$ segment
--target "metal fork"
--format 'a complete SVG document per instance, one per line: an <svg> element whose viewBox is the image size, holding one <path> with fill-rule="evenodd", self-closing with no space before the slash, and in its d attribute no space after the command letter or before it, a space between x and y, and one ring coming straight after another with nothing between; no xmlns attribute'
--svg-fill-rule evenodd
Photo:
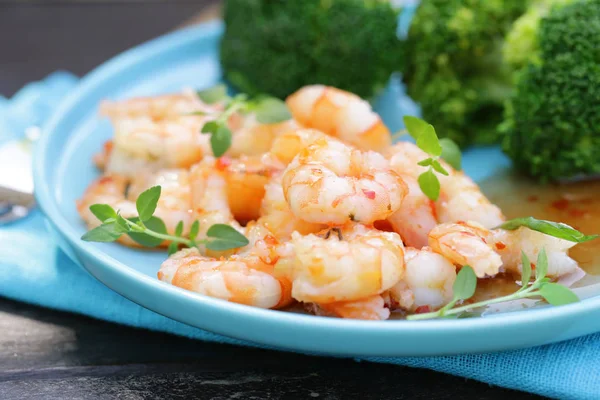
<svg viewBox="0 0 600 400"><path fill-rule="evenodd" d="M32 150L33 144L40 135L40 129L34 126L27 129L25 139L13 140L6 143L0 147L0 225L6 224L21 219L28 215L35 205L35 200L33 194L32 159Z"/></svg>

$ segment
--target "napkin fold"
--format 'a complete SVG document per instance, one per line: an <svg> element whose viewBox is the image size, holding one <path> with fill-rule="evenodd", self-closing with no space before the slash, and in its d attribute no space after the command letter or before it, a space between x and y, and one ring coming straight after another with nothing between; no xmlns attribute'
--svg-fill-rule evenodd
<svg viewBox="0 0 600 400"><path fill-rule="evenodd" d="M125 325L165 332L206 341L261 347L255 344L222 336L185 325L150 311L128 300L104 286L72 261L57 247L46 230L44 216L37 210L26 218L6 226L0 226L0 296L49 308L77 313ZM488 354L420 358L416 357L381 357L365 358L366 361L395 364L430 369L505 387L563 399L600 399L600 333L564 342L522 350ZM0 146L7 140L21 136L27 127L43 123L61 98L76 85L77 79L73 75L63 72L53 74L43 81L28 85L11 99L0 98Z"/></svg>

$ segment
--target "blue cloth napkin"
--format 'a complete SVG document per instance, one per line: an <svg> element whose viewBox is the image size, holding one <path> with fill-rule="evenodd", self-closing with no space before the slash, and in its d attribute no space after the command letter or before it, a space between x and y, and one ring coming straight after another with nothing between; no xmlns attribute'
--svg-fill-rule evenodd
<svg viewBox="0 0 600 400"><path fill-rule="evenodd" d="M249 346L257 345L218 335L182 324L138 306L104 286L71 261L52 241L45 228L44 218L38 210L27 218L0 228L0 295L13 299L42 306L86 315L126 325L171 333L201 340ZM365 358L366 361L403 365L431 369L506 387L563 399L600 399L600 333L589 336L561 343L523 350L489 354L421 358L411 357L395 358L389 357ZM43 122L59 99L76 84L76 78L66 73L57 73L40 82L27 86L10 100L0 98L0 145L8 139L20 136L26 127Z"/></svg>

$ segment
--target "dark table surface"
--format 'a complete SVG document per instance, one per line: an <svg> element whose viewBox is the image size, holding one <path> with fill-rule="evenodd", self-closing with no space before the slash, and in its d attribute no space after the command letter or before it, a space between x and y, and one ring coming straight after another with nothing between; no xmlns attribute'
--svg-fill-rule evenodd
<svg viewBox="0 0 600 400"><path fill-rule="evenodd" d="M498 399L510 396L512 400L536 398L531 395L430 371L395 366L307 356L199 342L163 334L128 328L84 317L17 303L0 297L0 399L91 399L208 398L212 399L283 398L331 399L346 398L369 399L397 398L448 399L463 398ZM0 95L10 96L25 83L42 78L52 71L63 68L81 76L106 59L132 46L172 29L201 11L210 1L148 1L130 2L72 1L8 2L0 0Z"/></svg>

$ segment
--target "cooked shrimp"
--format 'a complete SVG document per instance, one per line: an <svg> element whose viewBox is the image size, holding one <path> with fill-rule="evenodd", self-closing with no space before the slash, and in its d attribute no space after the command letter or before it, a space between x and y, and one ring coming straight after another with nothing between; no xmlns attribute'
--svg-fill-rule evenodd
<svg viewBox="0 0 600 400"><path fill-rule="evenodd" d="M407 187L400 177L388 168L388 162L376 152L363 152L354 149L340 142L321 139L300 151L285 171L282 183L285 197L293 213L298 217L309 222L333 225L341 225L349 221L355 221L368 224L385 219L397 210L407 192Z"/></svg>
<svg viewBox="0 0 600 400"><path fill-rule="evenodd" d="M439 223L466 221L475 221L489 229L499 225L504 221L504 216L498 207L491 203L472 180L462 172L456 171L448 164L441 161L445 169L449 172L449 177L436 173L440 182L440 197L435 203L435 215ZM414 144L409 142L399 142L389 150L391 168L401 175L409 175L416 179L422 172L426 171L427 167L418 166L418 162L430 157ZM422 222L416 220L412 223Z"/></svg>
<svg viewBox="0 0 600 400"><path fill-rule="evenodd" d="M390 297L399 307L412 312L420 308L424 308L432 310L438 309L451 301L453 297L453 285L456 278L456 267L443 256L426 247L420 250L407 247L405 257L405 277L388 291Z"/></svg>
<svg viewBox="0 0 600 400"><path fill-rule="evenodd" d="M575 272L579 268L577 262L568 256L568 250L572 247L576 245L576 243L557 238L523 227L522 227L514 231L493 230L489 237L490 244L496 249L497 253L501 256L506 270L520 275L522 270L521 250L525 253L529 259L534 269L537 258L542 249L545 249L548 260L548 268L547 277L556 278Z"/></svg>
<svg viewBox="0 0 600 400"><path fill-rule="evenodd" d="M354 145L359 149L381 151L390 146L391 142L391 134L380 118L372 109L368 102L353 94L336 88L319 85L304 86L285 100L295 119L304 126L317 129Z"/></svg>
<svg viewBox="0 0 600 400"><path fill-rule="evenodd" d="M265 226L272 232L274 236L280 240L288 240L294 231L304 235L311 233L315 233L323 230L326 226L322 224L318 224L307 222L299 218L294 215L285 199L281 182L282 180L282 174L275 174L265 187L265 194L261 206L261 216L258 221Z"/></svg>
<svg viewBox="0 0 600 400"><path fill-rule="evenodd" d="M386 306L384 299L381 295L376 295L354 301L329 303L316 306L319 307L326 313L343 318L367 320L384 320L388 319L390 315L390 311Z"/></svg>
<svg viewBox="0 0 600 400"><path fill-rule="evenodd" d="M271 162L278 163L284 166L288 165L300 151L312 144L321 139L325 139L334 140L322 132L312 129L294 129L279 135L273 142L268 154Z"/></svg>
<svg viewBox="0 0 600 400"><path fill-rule="evenodd" d="M93 161L97 168L101 170L105 170L106 169L110 159L114 145L113 140L108 140L103 144L102 151L98 153L93 156Z"/></svg>
<svg viewBox="0 0 600 400"><path fill-rule="evenodd" d="M254 157L242 156L240 158L234 159L226 157L222 157L216 161L215 167L221 171L226 181L226 189L229 206L233 215L236 220L244 224L249 221L258 219L260 215L261 204L265 195L265 186L274 174L280 174L280 170L278 166L271 165L264 163L262 157L252 156Z"/></svg>
<svg viewBox="0 0 600 400"><path fill-rule="evenodd" d="M227 153L230 157L238 157L242 155L253 156L260 155L268 152L276 138L283 133L297 129L299 125L292 119L274 124L262 124L256 121L255 116L251 114L246 116L239 114L235 114L229 119L228 124L233 133L232 143Z"/></svg>
<svg viewBox="0 0 600 400"><path fill-rule="evenodd" d="M185 227L189 227L191 219L191 207L190 184L188 172L184 170L162 170L155 173L144 174L131 181L127 178L119 175L106 175L93 182L86 190L82 197L77 203L78 210L82 218L90 228L97 227L101 222L89 211L89 206L93 204L109 204L115 209L120 211L121 215L126 218L132 217L137 215L135 200L138 194L152 186L161 185L161 195L156 208L155 215L164 221L168 232L173 233L178 223L182 220ZM125 235L119 239L121 243L128 245L139 246L127 236ZM129 184L129 194L125 195Z"/></svg>
<svg viewBox="0 0 600 400"><path fill-rule="evenodd" d="M200 229L198 235L198 239L205 239L208 229L214 224L229 224L242 233L243 229L235 219L229 206L227 192L226 179L222 170L214 167L217 160L212 157L207 157L199 163L193 166L190 172L191 191L193 210L193 218L199 221Z"/></svg>
<svg viewBox="0 0 600 400"><path fill-rule="evenodd" d="M402 278L404 271L404 248L400 238L396 233L383 232L357 224L349 224L342 229L336 228L329 229L318 235L312 234L303 236L296 232L292 234L292 239L279 247L278 251L281 257L276 265L276 273L280 276L287 276L292 282L292 296L299 301L323 304L344 301L353 301L379 294L393 286Z"/></svg>
<svg viewBox="0 0 600 400"><path fill-rule="evenodd" d="M102 223L90 210L89 207L94 204L107 204L118 210L125 217L129 217L137 215L135 203L126 199L125 194L129 180L121 175L106 175L99 178L90 184L82 196L77 202L77 209L81 217L90 229L97 227ZM124 236L122 241L127 242L123 244L131 245L135 242Z"/></svg>
<svg viewBox="0 0 600 400"><path fill-rule="evenodd" d="M174 254L162 264L158 274L158 279L178 287L208 296L242 304L263 308L280 308L288 304L292 300L289 296L289 284L283 283L271 274L272 266L266 264L258 257L251 255L244 256L234 255L226 259L217 259L201 255L197 249L184 249Z"/></svg>
<svg viewBox="0 0 600 400"><path fill-rule="evenodd" d="M422 248L428 244L428 234L437 224L437 220L435 210L435 204L422 192L416 179L408 175L400 175L403 180L407 185L408 193L402 202L400 208L387 219L395 232L399 233L405 245L417 248Z"/></svg>
<svg viewBox="0 0 600 400"><path fill-rule="evenodd" d="M442 255L447 259L455 264L462 266L468 265L473 268L474 272L479 278L496 276L503 264L501 257L495 250L491 244L488 245L489 231L482 226L474 222L460 222L458 223L449 223L436 226L429 234L429 244L433 251Z"/></svg>
<svg viewBox="0 0 600 400"><path fill-rule="evenodd" d="M114 102L104 101L100 107L100 113L110 119L114 128L113 145L104 164L107 172L133 176L140 170L147 169L155 170L163 168L186 168L197 162L206 154L211 154L209 136L199 133L204 124L211 118L209 114L214 113L216 109L201 102L194 92L175 95L169 95L144 98L137 98ZM195 111L204 111L208 115L189 115Z"/></svg>

